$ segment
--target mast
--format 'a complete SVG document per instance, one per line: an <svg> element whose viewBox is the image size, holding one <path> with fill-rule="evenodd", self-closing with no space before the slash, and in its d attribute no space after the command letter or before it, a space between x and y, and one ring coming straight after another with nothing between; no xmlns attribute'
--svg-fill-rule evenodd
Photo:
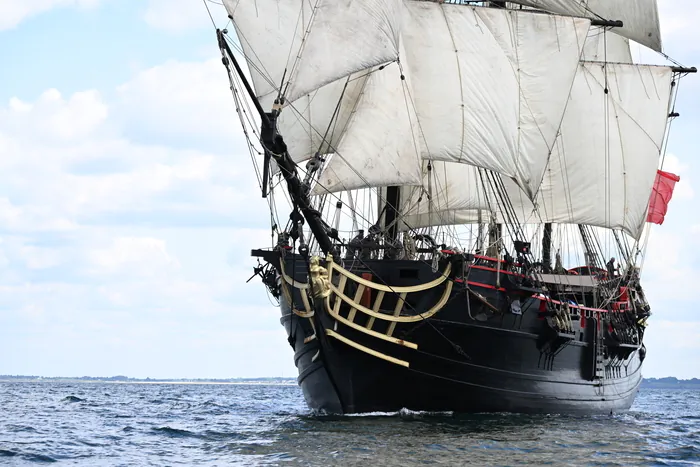
<svg viewBox="0 0 700 467"><path fill-rule="evenodd" d="M552 223L545 223L542 241L542 260L543 272L548 273L551 271L551 245L552 227Z"/></svg>
<svg viewBox="0 0 700 467"><path fill-rule="evenodd" d="M502 224L492 221L489 225L489 247L487 255L496 258L500 259L502 228ZM489 6L492 8L497 8L506 9L506 1L491 1Z"/></svg>
<svg viewBox="0 0 700 467"><path fill-rule="evenodd" d="M598 256L595 250L593 245L592 240L587 230L587 226L583 224L578 224L579 231L582 239L585 252L586 260L586 266L590 268L602 268L598 260Z"/></svg>
<svg viewBox="0 0 700 467"><path fill-rule="evenodd" d="M477 254L483 254L484 231L484 227L482 215L482 210L478 210L478 228L477 241L475 249Z"/></svg>
<svg viewBox="0 0 700 467"><path fill-rule="evenodd" d="M502 224L498 223L492 218L489 224L488 231L489 237L487 250L486 255L495 258L499 258L500 250L501 250L500 246L502 231Z"/></svg>
<svg viewBox="0 0 700 467"><path fill-rule="evenodd" d="M299 210L306 221L324 254L331 254L336 255L336 250L331 237L337 238L337 232L332 229L322 220L320 212L313 208L308 194L309 190L299 177L293 160L287 151L287 147L281 135L277 133L276 121L278 114L277 110L267 113L263 109L247 79L225 39L223 30L217 29L217 37L222 56L222 61L230 77L232 73L228 63L233 63L236 72L253 102L261 118L261 142L265 151L265 162L269 163L270 158L275 160L287 183L288 190L295 209ZM297 216L292 213L292 220L298 222Z"/></svg>
<svg viewBox="0 0 700 467"><path fill-rule="evenodd" d="M400 201L400 186L389 186L386 191L385 218L385 222L387 239L391 242L396 241L398 230L398 222L396 222L398 215L398 208Z"/></svg>

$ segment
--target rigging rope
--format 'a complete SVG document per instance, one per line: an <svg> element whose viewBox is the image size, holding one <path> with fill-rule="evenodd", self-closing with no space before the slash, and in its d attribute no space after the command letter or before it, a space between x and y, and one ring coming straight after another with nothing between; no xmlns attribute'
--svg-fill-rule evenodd
<svg viewBox="0 0 700 467"><path fill-rule="evenodd" d="M503 195L505 192L505 187L502 180L499 177L498 181L491 181L497 187L495 188L498 192L498 195L504 205L504 211L506 212L506 216L511 220L516 219L517 221L518 216L514 209L512 204L508 198L507 200L507 194L505 199ZM244 110L239 110L239 118L241 118L243 124L245 124L244 119L248 120L248 123L251 124L250 119L250 115ZM254 154L253 156L254 147L250 141L250 136L245 129L244 131L246 135L246 138L249 142L249 150L251 154L251 157L254 161ZM524 235L524 232L520 226L516 227L513 227L513 235ZM254 164L256 175L260 183L260 177L258 167ZM331 126L329 122L329 127L327 128L325 133L322 138L324 140L327 138L329 130ZM295 62L294 66L298 66L298 62L301 57L301 48L299 53ZM249 67L257 69L257 66L253 64L246 58L246 61L249 62ZM353 208L353 221L356 225L356 213ZM237 102L237 105L240 106L239 96L234 96ZM597 245L599 250L602 251L602 249L597 238L596 239ZM457 231L453 228L453 236L457 236ZM325 202L326 196L327 195L323 195L323 199L322 203ZM410 91L408 91L409 97L413 102L412 96L410 96ZM338 199L341 199L333 193L332 195ZM309 32L308 28L304 35L307 35ZM252 133L257 136L256 132L253 129ZM381 193L378 193L379 198L382 198ZM207 1L212 1L210 0L204 0L205 6ZM314 8L318 7L318 2L317 2ZM209 12L211 18L213 23L213 17L211 17L211 12ZM335 120L334 124L337 125L337 120ZM324 204L321 204L320 207L323 208ZM271 207L274 201L271 201ZM407 105L409 100L406 99ZM404 90L405 95L407 90ZM606 76L606 83L607 81L607 74ZM419 126L420 128L420 122L418 122ZM250 126L254 128L253 124ZM333 122L334 118L330 121ZM262 74L261 72L261 76L265 76ZM340 106L340 100L338 104ZM664 152L664 158L665 156L665 150ZM341 154L341 160L343 158ZM207 5L207 10L209 10L208 7ZM447 226L445 229L448 230ZM609 211L606 213L609 214ZM227 38L227 40L231 40ZM299 167L298 165L297 163L297 167ZM609 194L607 197L609 198ZM432 208L430 211L432 212ZM315 14L315 8L314 11ZM291 50L290 53L291 56ZM607 84L606 87L607 90ZM607 119L607 113L606 116ZM663 159L662 162L663 165ZM369 220L366 221L369 222ZM515 223L512 224L515 225ZM509 229L510 232L510 226ZM245 58L245 53L244 56ZM346 85L347 87L347 82ZM523 215L524 217L524 212ZM415 229L410 229L413 230Z"/></svg>

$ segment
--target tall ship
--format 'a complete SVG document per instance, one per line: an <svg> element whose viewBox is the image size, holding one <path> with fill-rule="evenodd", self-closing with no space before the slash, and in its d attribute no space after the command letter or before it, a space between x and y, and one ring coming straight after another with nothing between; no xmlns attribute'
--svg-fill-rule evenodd
<svg viewBox="0 0 700 467"><path fill-rule="evenodd" d="M656 0L521 0L517 1L423 0L222 0L229 21L216 30L222 58L262 196L261 206L268 206L273 243L251 251L258 263L254 271L279 306L306 403L316 412L342 414L406 409L430 411L485 412L608 413L629 409L639 388L646 351L643 339L651 309L640 283L651 224L662 224L678 176L663 169L670 124L675 117L679 79L697 70L670 61L648 66L632 56L663 56Z"/></svg>

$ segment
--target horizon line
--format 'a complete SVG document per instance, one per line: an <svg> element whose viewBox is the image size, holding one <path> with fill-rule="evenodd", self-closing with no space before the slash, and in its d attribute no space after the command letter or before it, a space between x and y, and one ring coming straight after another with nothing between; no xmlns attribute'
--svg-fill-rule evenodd
<svg viewBox="0 0 700 467"><path fill-rule="evenodd" d="M102 376L92 376L88 375L76 376L53 376L12 374L0 374L0 380L7 379L74 379L117 380L132 380L155 381L220 381L243 380L256 380L275 379L296 380L296 376L235 376L219 378L205 377L167 377L163 378L143 377L133 377L124 375ZM675 376L665 376L663 377L642 377L643 380L675 379L681 381L686 381L699 380L700 377L684 378L679 378Z"/></svg>

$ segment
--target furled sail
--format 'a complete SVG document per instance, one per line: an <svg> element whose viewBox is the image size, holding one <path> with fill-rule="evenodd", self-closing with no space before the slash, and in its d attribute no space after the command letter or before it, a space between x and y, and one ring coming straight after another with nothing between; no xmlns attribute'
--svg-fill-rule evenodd
<svg viewBox="0 0 700 467"><path fill-rule="evenodd" d="M300 0L223 0L226 10L233 20L242 47L249 64L256 93L266 109L272 104L279 88L283 89L286 99L291 102L302 96L351 73L394 60L398 57L398 49L403 0L355 0L351 2L332 0L318 0L311 2Z"/></svg>
<svg viewBox="0 0 700 467"><path fill-rule="evenodd" d="M406 74L412 78L412 103L415 107L421 132L422 158L464 163L489 169L515 179L530 196L534 196L541 181L542 175L559 127L589 25L588 20L518 11L414 1L407 1L402 34L407 55L401 58Z"/></svg>
<svg viewBox="0 0 700 467"><path fill-rule="evenodd" d="M583 17L594 19L619 20L623 21L623 28L614 28L615 32L659 52L662 50L657 0L508 0L512 2L554 13Z"/></svg>

